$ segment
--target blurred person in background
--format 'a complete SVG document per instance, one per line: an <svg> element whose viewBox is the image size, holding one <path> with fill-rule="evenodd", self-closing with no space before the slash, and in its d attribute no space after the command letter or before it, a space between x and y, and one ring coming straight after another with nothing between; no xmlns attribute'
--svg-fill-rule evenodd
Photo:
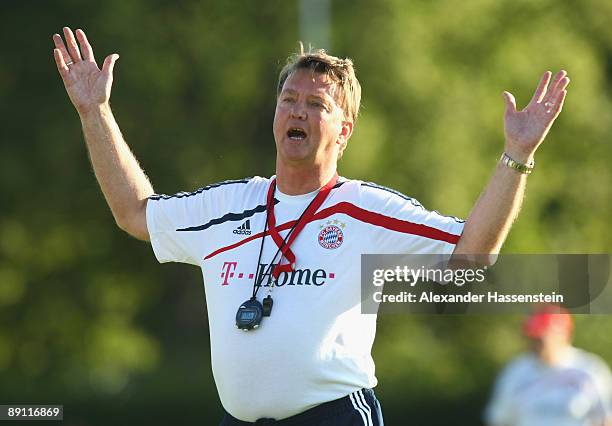
<svg viewBox="0 0 612 426"><path fill-rule="evenodd" d="M528 174L534 169L534 155L562 108L569 80L565 71L545 72L528 106L517 111L514 97L505 91L505 147L490 180L466 221L428 211L416 200L376 184L338 177L337 164L352 134L359 110L361 91L351 60L334 57L321 50L294 55L280 73L277 88L276 109L272 127L276 149L276 175L220 182L195 191L158 196L122 136L109 104L116 54L107 56L99 69L84 31L64 28L65 43L58 33L53 36L55 61L69 97L79 114L93 169L118 226L136 238L151 242L158 261L190 263L202 268L210 328L212 369L219 396L226 413L221 425L272 424L280 418L283 425L302 424L325 426L382 425L381 409L372 389L377 383L371 351L376 329L376 315L361 315L360 256L365 253L468 255L484 254L493 258L499 251L521 206Z"/></svg>
<svg viewBox="0 0 612 426"><path fill-rule="evenodd" d="M571 345L573 323L571 315L563 308L546 304L537 310L526 319L523 326L523 332L529 342L530 351L509 362L497 380L493 395L485 411L485 422L490 426L612 426L612 380L608 367L601 358Z"/></svg>

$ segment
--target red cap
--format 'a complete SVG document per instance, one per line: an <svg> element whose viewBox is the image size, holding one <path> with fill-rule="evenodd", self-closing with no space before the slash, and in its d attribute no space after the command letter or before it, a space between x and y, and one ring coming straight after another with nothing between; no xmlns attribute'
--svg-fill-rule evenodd
<svg viewBox="0 0 612 426"><path fill-rule="evenodd" d="M548 330L552 328L555 328L568 334L571 334L573 327L573 322L571 316L567 310L562 307L553 305L546 305L533 313L529 316L523 325L523 331L526 336L533 338L539 338L545 335Z"/></svg>

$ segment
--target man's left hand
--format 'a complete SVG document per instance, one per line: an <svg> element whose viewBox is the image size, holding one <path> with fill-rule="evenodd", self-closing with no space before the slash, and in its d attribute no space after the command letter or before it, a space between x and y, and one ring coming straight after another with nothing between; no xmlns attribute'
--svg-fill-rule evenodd
<svg viewBox="0 0 612 426"><path fill-rule="evenodd" d="M504 120L505 140L506 138L505 151L512 159L524 163L529 163L533 158L534 153L545 138L554 121L561 111L567 93L566 88L570 81L565 70L561 70L555 76L551 84L550 81L552 74L549 70L545 72L530 102L523 110L517 111L514 95L506 91L503 94L506 105Z"/></svg>

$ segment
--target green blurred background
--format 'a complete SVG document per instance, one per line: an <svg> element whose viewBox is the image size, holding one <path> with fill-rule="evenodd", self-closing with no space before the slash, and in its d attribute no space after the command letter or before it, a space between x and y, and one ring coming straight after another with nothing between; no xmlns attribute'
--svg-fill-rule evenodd
<svg viewBox="0 0 612 426"><path fill-rule="evenodd" d="M64 403L66 425L141 424L217 424L222 412L210 369L208 326L200 270L184 265L158 265L149 246L128 236L117 229L95 181L83 142L78 117L66 95L53 60L51 35L66 25L86 30L99 64L108 53L119 53L112 98L113 108L124 135L159 192L172 193L231 178L273 174L275 153L271 130L277 73L300 39L322 44L335 54L354 58L363 90L363 112L339 169L344 176L374 181L418 198L427 208L466 218L503 148L503 89L514 93L520 108L527 103L544 69L567 69L572 80L564 110L538 154L523 210L503 251L507 253L612 252L609 224L611 215L612 53L612 2L605 0L584 2L540 0L399 1L331 0L328 25L317 29L305 16L318 5L307 1L168 1L114 0L87 2L63 1L1 2L2 19L0 193L0 403ZM504 363L524 349L518 316L402 316L381 316L374 351L380 385L376 388L388 424L478 425L495 376ZM576 343L612 362L611 317L583 316L577 318Z"/></svg>

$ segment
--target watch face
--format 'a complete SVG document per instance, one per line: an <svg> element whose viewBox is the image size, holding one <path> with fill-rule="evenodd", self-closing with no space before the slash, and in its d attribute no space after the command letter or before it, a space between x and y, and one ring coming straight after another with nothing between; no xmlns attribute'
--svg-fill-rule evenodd
<svg viewBox="0 0 612 426"><path fill-rule="evenodd" d="M255 312L251 310L243 310L240 314L240 319L243 321L250 321L256 317L256 312Z"/></svg>

